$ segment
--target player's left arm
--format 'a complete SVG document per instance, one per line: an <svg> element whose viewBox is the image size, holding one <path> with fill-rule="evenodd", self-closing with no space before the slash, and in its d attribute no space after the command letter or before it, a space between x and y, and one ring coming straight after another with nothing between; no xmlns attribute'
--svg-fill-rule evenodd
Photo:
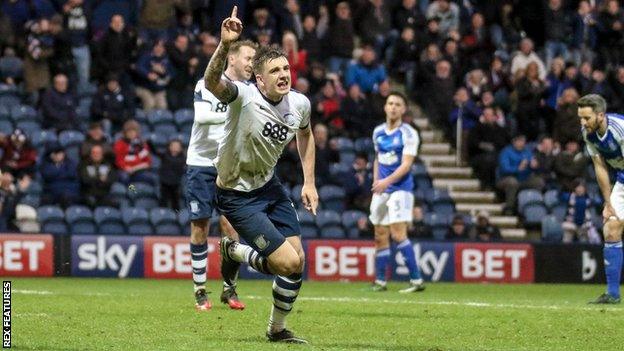
<svg viewBox="0 0 624 351"><path fill-rule="evenodd" d="M304 112L303 110L304 118L302 122L305 125L299 129L296 134L297 146L303 169L304 177L304 184L302 188L301 199L306 209L316 215L316 211L318 204L318 195L315 184L315 143L313 134L311 128L309 117L310 112L309 101Z"/></svg>
<svg viewBox="0 0 624 351"><path fill-rule="evenodd" d="M415 156L407 154L403 154L400 166L392 173L388 177L381 179L379 179L373 183L372 191L375 193L382 193L391 185L397 182L410 172L410 170L415 160Z"/></svg>

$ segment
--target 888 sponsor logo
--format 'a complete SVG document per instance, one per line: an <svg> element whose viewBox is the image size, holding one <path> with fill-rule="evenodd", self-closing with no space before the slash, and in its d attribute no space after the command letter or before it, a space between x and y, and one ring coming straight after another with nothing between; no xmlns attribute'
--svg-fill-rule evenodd
<svg viewBox="0 0 624 351"><path fill-rule="evenodd" d="M287 138L289 128L287 126L278 124L276 123L274 124L270 122L266 122L262 131L262 135L266 137L270 137L272 139L280 142L284 142Z"/></svg>

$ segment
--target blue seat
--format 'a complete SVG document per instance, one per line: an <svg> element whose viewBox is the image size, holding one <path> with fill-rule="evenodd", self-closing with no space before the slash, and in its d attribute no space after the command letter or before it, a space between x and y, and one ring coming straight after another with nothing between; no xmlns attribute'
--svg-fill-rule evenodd
<svg viewBox="0 0 624 351"><path fill-rule="evenodd" d="M152 110L147 113L147 120L149 124L153 127L155 127L161 124L174 124L174 118L172 113L168 110L161 109Z"/></svg>
<svg viewBox="0 0 624 351"><path fill-rule="evenodd" d="M424 219L425 223L431 227L433 235L436 240L443 240L448 230L449 223L452 216L440 215L431 212L426 214Z"/></svg>
<svg viewBox="0 0 624 351"><path fill-rule="evenodd" d="M16 123L15 128L21 129L29 138L31 138L35 135L40 133L41 131L41 127L39 122L38 121L30 120L23 120Z"/></svg>
<svg viewBox="0 0 624 351"><path fill-rule="evenodd" d="M155 152L161 154L165 152L168 144L168 135L166 134L159 133L153 132L155 133L150 133L147 137L147 139Z"/></svg>
<svg viewBox="0 0 624 351"><path fill-rule="evenodd" d="M337 212L330 210L321 210L317 212L316 220L316 224L318 228L322 229L326 227L333 226L342 226L342 220L340 216Z"/></svg>
<svg viewBox="0 0 624 351"><path fill-rule="evenodd" d="M455 211L455 205L453 200L447 191L433 188L428 190L424 190L425 199L434 212L441 211L446 215L451 214Z"/></svg>
<svg viewBox="0 0 624 351"><path fill-rule="evenodd" d="M355 152L349 151L340 151L339 154L340 159L340 163L346 166L350 166L354 163L356 156Z"/></svg>
<svg viewBox="0 0 624 351"><path fill-rule="evenodd" d="M26 105L19 105L11 108L11 117L14 122L17 122L25 120L31 120L35 121L38 120L38 114L36 110L32 106Z"/></svg>
<svg viewBox="0 0 624 351"><path fill-rule="evenodd" d="M175 123L180 131L187 132L191 130L194 122L194 111L191 109L180 109L175 112L174 117Z"/></svg>
<svg viewBox="0 0 624 351"><path fill-rule="evenodd" d="M25 204L30 206L34 208L38 208L40 204L40 195L36 194L26 194L26 195L22 197L19 201L20 204Z"/></svg>
<svg viewBox="0 0 624 351"><path fill-rule="evenodd" d="M182 208L177 214L179 226L188 226L190 223L190 213L188 209L189 208Z"/></svg>
<svg viewBox="0 0 624 351"><path fill-rule="evenodd" d="M21 99L17 96L13 94L3 94L5 95L0 96L0 106L5 106L10 112L13 107L21 106ZM10 115L10 113L7 114Z"/></svg>
<svg viewBox="0 0 624 351"><path fill-rule="evenodd" d="M125 209L122 213L122 219L128 230L128 233L134 235L148 235L153 234L153 229L151 225L148 212L143 208L134 207Z"/></svg>
<svg viewBox="0 0 624 351"><path fill-rule="evenodd" d="M127 195L127 186L121 183L117 182L112 184L110 191L111 196L116 202L120 204L120 207L128 207L130 203L129 199Z"/></svg>
<svg viewBox="0 0 624 351"><path fill-rule="evenodd" d="M190 133L178 133L169 137L169 141L176 139L177 140L181 141L182 144L184 148L187 148L190 142Z"/></svg>
<svg viewBox="0 0 624 351"><path fill-rule="evenodd" d="M426 177L428 178L429 176L427 168L424 164L420 163L414 163L412 166L411 170L411 174L415 177Z"/></svg>
<svg viewBox="0 0 624 351"><path fill-rule="evenodd" d="M1 103L2 102L1 98L4 96L0 95L0 116L0 120L11 120L10 107L9 107L6 105Z"/></svg>
<svg viewBox="0 0 624 351"><path fill-rule="evenodd" d="M71 234L97 234L96 225L94 220L94 216L92 212L88 207L79 205L75 205L67 208L65 212L65 217L70 229Z"/></svg>
<svg viewBox="0 0 624 351"><path fill-rule="evenodd" d="M524 212L524 208L529 205L538 204L543 205L544 201L543 197L540 191L533 189L523 189L518 194L517 207L519 212Z"/></svg>
<svg viewBox="0 0 624 351"><path fill-rule="evenodd" d="M132 190L128 190L128 197L132 202L132 206L144 208L150 210L150 209L158 207L159 204L158 199L158 195L156 192L156 188L148 184L144 183L133 183Z"/></svg>
<svg viewBox="0 0 624 351"><path fill-rule="evenodd" d="M374 151L374 145L372 139L367 137L362 137L364 138L359 138L355 140L354 147L355 151L359 153L367 153L367 154Z"/></svg>
<svg viewBox="0 0 624 351"><path fill-rule="evenodd" d="M455 205L452 203L437 203L432 205L432 207L431 211L439 215L440 216L452 216L455 212Z"/></svg>
<svg viewBox="0 0 624 351"><path fill-rule="evenodd" d="M333 179L339 179L344 176L344 174L350 171L352 167L349 165L341 163L334 163L330 165L329 170L330 174Z"/></svg>
<svg viewBox="0 0 624 351"><path fill-rule="evenodd" d="M556 205L551 209L551 214L555 216L555 218L561 222L563 222L567 212L568 205L563 203L560 203Z"/></svg>
<svg viewBox="0 0 624 351"><path fill-rule="evenodd" d="M65 220L65 216L63 211L60 207L52 205L44 206L38 208L37 213L38 218L40 225L41 223L42 232L60 235L68 233L68 229Z"/></svg>
<svg viewBox="0 0 624 351"><path fill-rule="evenodd" d="M5 135L9 135L13 133L14 127L12 121L8 120L0 120L0 133L1 133Z"/></svg>
<svg viewBox="0 0 624 351"><path fill-rule="evenodd" d="M433 188L433 185L431 179L428 177L419 177L414 179L416 184L415 185L416 189L419 189L428 190Z"/></svg>
<svg viewBox="0 0 624 351"><path fill-rule="evenodd" d="M173 122L169 122L171 123L162 123L152 126L152 129L154 133L156 133L168 136L169 135L173 135L178 133L178 130L176 126Z"/></svg>
<svg viewBox="0 0 624 351"><path fill-rule="evenodd" d="M58 142L58 138L56 132L49 130L40 130L39 132L34 134L30 136L32 144L36 148L42 148L53 143Z"/></svg>
<svg viewBox="0 0 624 351"><path fill-rule="evenodd" d="M299 184L294 186L293 187L290 193L291 194L291 198L296 207L299 208L301 207L301 195L302 185Z"/></svg>
<svg viewBox="0 0 624 351"><path fill-rule="evenodd" d="M154 208L150 210L150 217L151 223L155 230L155 234L162 235L180 235L180 227L178 223L178 219L176 213L172 209L159 207L160 208Z"/></svg>
<svg viewBox="0 0 624 351"><path fill-rule="evenodd" d="M547 191L544 195L544 202L545 206L549 209L551 209L555 206L560 202L559 198L559 194L558 190L554 189Z"/></svg>
<svg viewBox="0 0 624 351"><path fill-rule="evenodd" d="M355 147L354 143L351 139L344 137L337 137L339 138L335 138L337 144L337 148L339 152L349 152L354 153L355 151Z"/></svg>
<svg viewBox="0 0 624 351"><path fill-rule="evenodd" d="M524 218L524 224L529 227L535 227L540 225L542 218L548 215L548 211L544 205L539 203L529 204L524 206L522 212L521 212Z"/></svg>
<svg viewBox="0 0 624 351"><path fill-rule="evenodd" d="M124 235L127 231L124 224L122 219L121 212L117 209L113 207L97 207L94 212L94 220L98 227L98 233L100 234L119 235Z"/></svg>
<svg viewBox="0 0 624 351"><path fill-rule="evenodd" d="M67 130L59 133L59 142L64 149L68 157L76 160L80 160L80 145L84 142L85 138L84 134L78 131L71 130Z"/></svg>
<svg viewBox="0 0 624 351"><path fill-rule="evenodd" d="M322 204L324 209L340 212L345 211L345 201L346 195L345 191L341 188L333 185L324 185L319 190L319 199Z"/></svg>
<svg viewBox="0 0 624 351"><path fill-rule="evenodd" d="M307 238L318 238L318 231L316 226L316 222L314 216L309 212L305 210L298 210L297 213L301 229L301 233L302 237Z"/></svg>
<svg viewBox="0 0 624 351"><path fill-rule="evenodd" d="M558 243L562 241L563 235L563 230L560 222L555 216L551 215L547 215L542 218L541 223L542 236L542 240L548 242L554 242Z"/></svg>
<svg viewBox="0 0 624 351"><path fill-rule="evenodd" d="M363 212L355 210L350 210L343 213L342 214L342 224L345 229L349 230L355 228L357 228L357 224L360 219L362 218L366 218L368 216Z"/></svg>
<svg viewBox="0 0 624 351"><path fill-rule="evenodd" d="M320 231L321 235L319 235L323 238L336 239L342 239L346 238L346 233L344 229L342 227L338 226L329 226L331 227L326 227L321 229Z"/></svg>

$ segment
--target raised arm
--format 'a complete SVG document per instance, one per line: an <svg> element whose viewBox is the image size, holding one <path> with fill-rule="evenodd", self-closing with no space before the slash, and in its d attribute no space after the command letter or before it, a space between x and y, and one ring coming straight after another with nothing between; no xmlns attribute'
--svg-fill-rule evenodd
<svg viewBox="0 0 624 351"><path fill-rule="evenodd" d="M221 27L221 40L206 69L204 75L204 80L206 88L216 97L223 102L228 103L235 99L237 95L237 89L235 84L230 81L221 78L226 65L228 52L230 45L238 39L243 30L242 22L236 17L238 8L234 6L231 16L224 20Z"/></svg>

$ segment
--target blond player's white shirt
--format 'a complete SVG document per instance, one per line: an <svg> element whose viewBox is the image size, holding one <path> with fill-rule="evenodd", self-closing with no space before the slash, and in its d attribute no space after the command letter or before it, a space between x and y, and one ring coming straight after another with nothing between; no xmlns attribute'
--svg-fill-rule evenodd
<svg viewBox="0 0 624 351"><path fill-rule="evenodd" d="M302 94L292 90L277 103L270 102L259 90L256 85L242 82L234 82L238 90L236 98L229 103L225 127L225 134L219 145L218 156L215 162L219 176L219 186L228 189L246 192L262 187L273 177L276 164L285 147L293 138L298 130L308 128L310 121L310 100Z"/></svg>
<svg viewBox="0 0 624 351"><path fill-rule="evenodd" d="M228 105L220 101L205 87L204 80L200 79L195 86L194 95L194 122L192 127L190 140L187 152L187 165L205 167L214 167L214 162L217 156L218 146L220 141L224 135L224 127ZM221 79L228 79L224 74Z"/></svg>

